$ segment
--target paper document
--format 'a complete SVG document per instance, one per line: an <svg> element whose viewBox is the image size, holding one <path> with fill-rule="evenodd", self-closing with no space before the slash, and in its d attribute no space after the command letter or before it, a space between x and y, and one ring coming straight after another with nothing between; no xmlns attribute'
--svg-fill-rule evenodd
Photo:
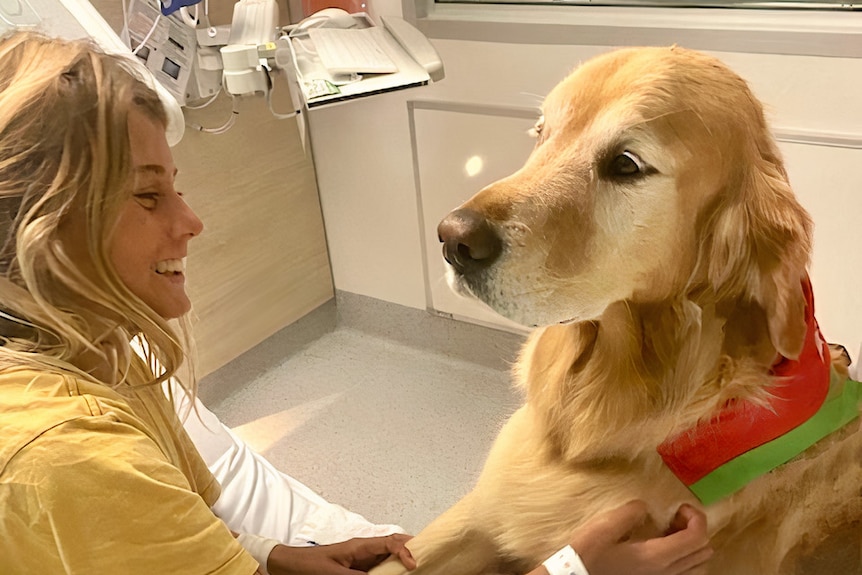
<svg viewBox="0 0 862 575"><path fill-rule="evenodd" d="M308 33L322 65L332 74L348 74L352 73L381 74L398 72L398 68L383 48L378 37L378 29L373 27L362 29L317 28L308 29Z"/></svg>

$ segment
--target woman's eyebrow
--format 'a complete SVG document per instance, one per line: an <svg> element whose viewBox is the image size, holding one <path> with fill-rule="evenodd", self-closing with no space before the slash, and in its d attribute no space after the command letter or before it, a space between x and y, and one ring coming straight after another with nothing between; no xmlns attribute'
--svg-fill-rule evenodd
<svg viewBox="0 0 862 575"><path fill-rule="evenodd" d="M136 166L133 172L147 174L151 174L159 176L166 174L166 170L163 166L156 164L143 164L145 165ZM178 169L174 168L172 175L175 179L178 173Z"/></svg>

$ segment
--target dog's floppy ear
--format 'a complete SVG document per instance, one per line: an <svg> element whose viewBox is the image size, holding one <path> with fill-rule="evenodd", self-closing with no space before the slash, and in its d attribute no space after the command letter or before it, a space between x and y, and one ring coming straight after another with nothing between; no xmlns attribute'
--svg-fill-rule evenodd
<svg viewBox="0 0 862 575"><path fill-rule="evenodd" d="M709 280L719 297L741 297L758 302L766 313L770 338L775 350L786 358L797 359L803 346L806 330L804 315L806 305L802 285L807 273L811 243L812 220L796 199L791 189L778 151L768 135L755 145L758 149L748 160L741 163L746 166L735 182L731 182L726 198L714 213L710 251L702 255L707 258Z"/></svg>

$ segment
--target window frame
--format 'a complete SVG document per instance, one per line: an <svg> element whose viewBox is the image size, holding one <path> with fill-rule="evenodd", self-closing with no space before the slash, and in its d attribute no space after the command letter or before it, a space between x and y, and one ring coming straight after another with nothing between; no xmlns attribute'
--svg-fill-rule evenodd
<svg viewBox="0 0 862 575"><path fill-rule="evenodd" d="M775 10L748 8L702 8L615 6L488 4L436 3L432 0L402 0L402 9L405 17L430 39L469 40L515 44L620 46L680 44L693 49L710 51L852 58L862 58L862 11L810 10Z"/></svg>

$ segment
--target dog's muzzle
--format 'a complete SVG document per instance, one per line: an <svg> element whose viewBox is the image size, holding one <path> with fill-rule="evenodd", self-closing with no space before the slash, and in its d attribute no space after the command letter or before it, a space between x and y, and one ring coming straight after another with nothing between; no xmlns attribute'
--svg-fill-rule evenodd
<svg viewBox="0 0 862 575"><path fill-rule="evenodd" d="M440 223L437 228L439 241L443 244L443 255L446 261L460 274L468 274L488 268L501 254L503 246L502 240L485 217L473 210L466 208L460 208L449 213Z"/></svg>

